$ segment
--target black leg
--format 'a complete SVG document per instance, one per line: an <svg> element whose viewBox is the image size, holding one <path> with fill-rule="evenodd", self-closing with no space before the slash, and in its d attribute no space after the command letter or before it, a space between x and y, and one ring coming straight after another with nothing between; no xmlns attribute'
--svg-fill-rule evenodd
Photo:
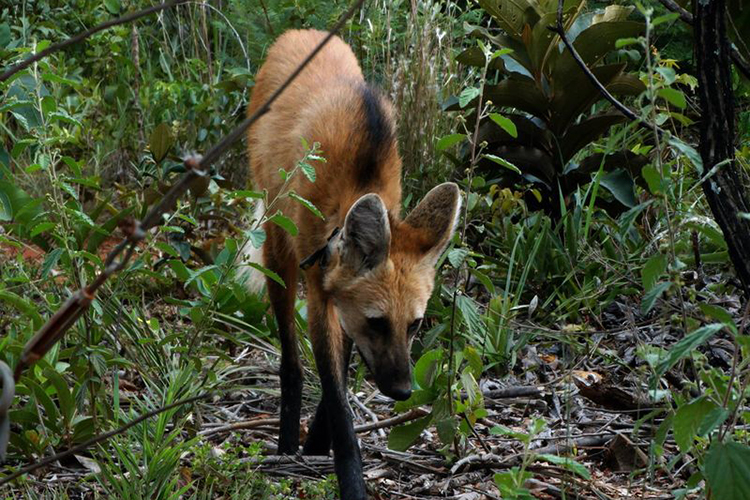
<svg viewBox="0 0 750 500"><path fill-rule="evenodd" d="M298 351L297 338L294 322L294 304L296 296L297 276L297 267L294 256L289 253L289 247L279 234L277 229L266 227L269 237L264 247L265 266L282 277L286 285L286 289L271 279L267 279L268 294L276 318L282 349L280 371L281 393L280 424L278 447L278 454L297 454L299 447L299 434L301 399L303 373Z"/></svg>
<svg viewBox="0 0 750 500"><path fill-rule="evenodd" d="M307 438L303 447L303 454L308 455L328 455L331 448L331 431L328 421L326 407L322 400L318 405L314 418L309 430ZM351 355L352 347L352 342L348 337L344 339L342 360L344 360L342 374L342 378L344 385L345 392L346 388L347 373Z"/></svg>
<svg viewBox="0 0 750 500"><path fill-rule="evenodd" d="M322 403L324 405L331 438L334 457L334 466L337 476L342 500L366 500L366 493L362 470L362 462L359 448L354 431L352 417L346 398L346 386L343 375L344 360L342 356L345 335L337 321L329 321L334 315L332 305L321 297L322 293L312 285L308 291L308 311L310 330L316 362L323 392Z"/></svg>

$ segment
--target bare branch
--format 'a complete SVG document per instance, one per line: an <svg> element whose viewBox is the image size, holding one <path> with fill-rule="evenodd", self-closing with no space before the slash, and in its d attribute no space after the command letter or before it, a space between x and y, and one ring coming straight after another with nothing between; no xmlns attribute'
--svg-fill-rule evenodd
<svg viewBox="0 0 750 500"><path fill-rule="evenodd" d="M643 123L643 121L637 114L614 97L590 70L566 35L563 22L563 0L559 0L557 12L557 21L555 26L549 26L548 29L556 33L561 39L577 63L592 83L609 102L619 111L625 116L631 120Z"/></svg>

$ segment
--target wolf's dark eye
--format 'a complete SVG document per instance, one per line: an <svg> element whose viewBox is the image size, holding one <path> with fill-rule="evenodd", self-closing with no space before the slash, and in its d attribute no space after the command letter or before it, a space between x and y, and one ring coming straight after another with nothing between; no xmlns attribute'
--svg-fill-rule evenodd
<svg viewBox="0 0 750 500"><path fill-rule="evenodd" d="M372 334L377 335L382 335L384 336L390 334L390 324L387 318L383 317L372 317L374 318L367 317L367 325L368 329Z"/></svg>
<svg viewBox="0 0 750 500"><path fill-rule="evenodd" d="M407 332L409 337L413 337L419 330L421 326L423 319L424 318L419 318L415 320L409 325Z"/></svg>

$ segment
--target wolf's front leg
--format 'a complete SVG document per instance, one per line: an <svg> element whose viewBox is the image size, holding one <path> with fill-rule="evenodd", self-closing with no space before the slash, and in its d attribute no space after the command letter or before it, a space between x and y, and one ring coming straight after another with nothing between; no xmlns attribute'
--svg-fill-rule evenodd
<svg viewBox="0 0 750 500"><path fill-rule="evenodd" d="M332 441L335 471L337 475L342 500L366 500L366 491L363 477L361 455L354 431L352 416L346 399L345 366L345 335L339 324L331 303L314 293L309 296L308 309L308 318L316 362L322 386L322 401L328 426L328 431Z"/></svg>

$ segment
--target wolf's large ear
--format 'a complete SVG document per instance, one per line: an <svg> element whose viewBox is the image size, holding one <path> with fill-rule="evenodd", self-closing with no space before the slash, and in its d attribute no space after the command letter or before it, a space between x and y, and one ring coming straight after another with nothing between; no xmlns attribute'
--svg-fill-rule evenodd
<svg viewBox="0 0 750 500"><path fill-rule="evenodd" d="M426 258L431 259L433 266L449 242L453 234L458 221L461 204L460 190L455 183L448 182L439 185L432 189L410 214L405 220L406 223L415 228L422 230L426 236L427 243Z"/></svg>
<svg viewBox="0 0 750 500"><path fill-rule="evenodd" d="M352 206L346 216L341 241L341 262L351 268L359 275L371 270L381 264L387 259L390 247L391 233L387 210L381 198L377 194L371 193L360 197Z"/></svg>

